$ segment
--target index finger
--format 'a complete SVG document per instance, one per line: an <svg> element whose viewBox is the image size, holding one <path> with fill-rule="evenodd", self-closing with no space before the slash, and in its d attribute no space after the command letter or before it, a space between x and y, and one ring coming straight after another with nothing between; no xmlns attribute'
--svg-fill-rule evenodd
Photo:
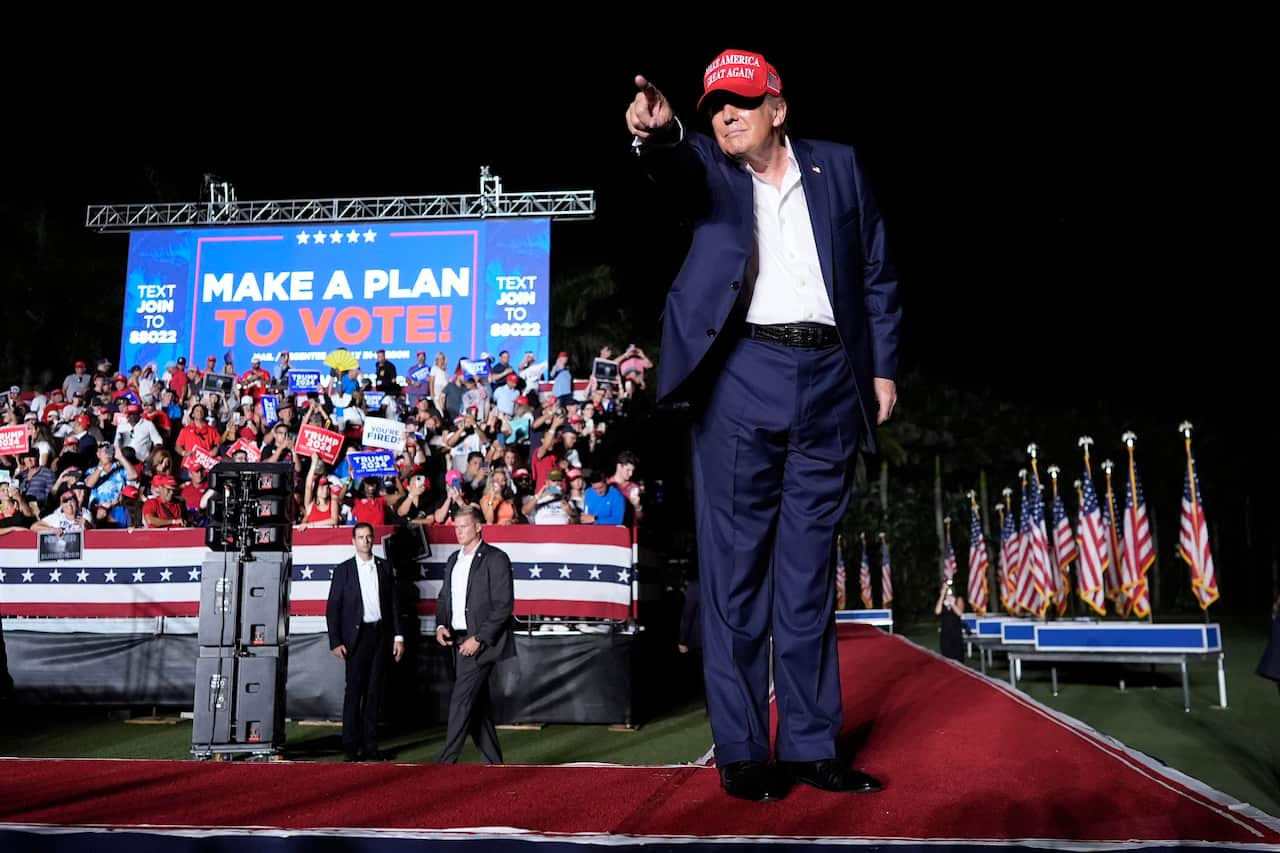
<svg viewBox="0 0 1280 853"><path fill-rule="evenodd" d="M654 85L650 82L642 75L636 75L635 79L635 83L638 89L645 95L649 108L652 109L661 95Z"/></svg>

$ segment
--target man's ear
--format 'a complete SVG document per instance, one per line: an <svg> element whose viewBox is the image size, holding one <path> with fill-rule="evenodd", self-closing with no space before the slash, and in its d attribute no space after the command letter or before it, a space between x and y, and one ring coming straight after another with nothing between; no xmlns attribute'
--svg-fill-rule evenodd
<svg viewBox="0 0 1280 853"><path fill-rule="evenodd" d="M787 104L784 98L779 97L777 100L772 121L772 127L779 127L783 125L785 121L787 112Z"/></svg>

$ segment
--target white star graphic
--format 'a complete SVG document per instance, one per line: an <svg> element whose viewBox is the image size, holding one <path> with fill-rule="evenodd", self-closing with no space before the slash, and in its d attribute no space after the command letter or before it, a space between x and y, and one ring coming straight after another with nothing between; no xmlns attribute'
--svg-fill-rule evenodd
<svg viewBox="0 0 1280 853"><path fill-rule="evenodd" d="M370 243L375 242L376 232L370 229L363 233L365 243Z"/></svg>
<svg viewBox="0 0 1280 853"><path fill-rule="evenodd" d="M144 572L140 569L134 571L132 576L133 582L142 582L144 579Z"/></svg>
<svg viewBox="0 0 1280 853"><path fill-rule="evenodd" d="M50 582L55 583L60 583L61 571L54 569L56 570L51 571L49 577Z"/></svg>
<svg viewBox="0 0 1280 853"><path fill-rule="evenodd" d="M628 582L630 577L630 572L626 570L622 570L618 572L618 578L619 582Z"/></svg>
<svg viewBox="0 0 1280 853"><path fill-rule="evenodd" d="M334 575L334 568L330 567L328 571L329 571L329 576L331 580L333 579Z"/></svg>
<svg viewBox="0 0 1280 853"><path fill-rule="evenodd" d="M572 571L566 564L559 570L560 578L564 579L567 578L571 578Z"/></svg>
<svg viewBox="0 0 1280 853"><path fill-rule="evenodd" d="M4 582L6 576L4 571L0 568L0 583Z"/></svg>
<svg viewBox="0 0 1280 853"><path fill-rule="evenodd" d="M318 231L314 233L313 238L316 244L323 244L326 240L326 235L324 232Z"/></svg>
<svg viewBox="0 0 1280 853"><path fill-rule="evenodd" d="M346 234L348 244L349 243L357 243L361 234L353 229Z"/></svg>
<svg viewBox="0 0 1280 853"><path fill-rule="evenodd" d="M162 582L166 582L170 581L172 575L172 571L166 568L160 574L160 578Z"/></svg>
<svg viewBox="0 0 1280 853"><path fill-rule="evenodd" d="M87 581L88 573L87 571L82 569L76 575L77 582L83 582Z"/></svg>
<svg viewBox="0 0 1280 853"><path fill-rule="evenodd" d="M529 569L530 578L541 578L542 568L536 565Z"/></svg>
<svg viewBox="0 0 1280 853"><path fill-rule="evenodd" d="M589 575L590 579L594 580L599 579L601 574L601 570L597 566L593 566L589 571Z"/></svg>
<svg viewBox="0 0 1280 853"><path fill-rule="evenodd" d="M22 579L24 583L28 583L32 581L33 577L33 573L31 570L27 570L22 573Z"/></svg>
<svg viewBox="0 0 1280 853"><path fill-rule="evenodd" d="M341 231L336 229L330 233L330 242L336 245L341 243L343 235Z"/></svg>
<svg viewBox="0 0 1280 853"><path fill-rule="evenodd" d="M297 240L299 245L305 245L309 242L310 236L307 232L303 231L298 233Z"/></svg>
<svg viewBox="0 0 1280 853"><path fill-rule="evenodd" d="M114 583L117 574L114 569L110 569L105 576L105 582L110 583Z"/></svg>
<svg viewBox="0 0 1280 853"><path fill-rule="evenodd" d="M200 578L200 574L201 570L197 568L194 568L188 571L189 581L198 581Z"/></svg>
<svg viewBox="0 0 1280 853"><path fill-rule="evenodd" d="M301 570L301 575L303 579L307 580L311 579L314 571L310 567L306 567Z"/></svg>

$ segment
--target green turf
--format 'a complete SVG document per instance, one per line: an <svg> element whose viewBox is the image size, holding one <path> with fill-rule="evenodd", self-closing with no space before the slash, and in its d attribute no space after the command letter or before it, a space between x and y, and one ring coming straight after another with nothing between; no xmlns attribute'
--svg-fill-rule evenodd
<svg viewBox="0 0 1280 853"><path fill-rule="evenodd" d="M1059 696L1052 696L1047 664L1025 665L1020 687L1033 698L1269 814L1280 815L1280 700L1275 684L1253 673L1266 642L1265 633L1223 627L1227 671L1228 709L1217 709L1216 669L1208 665L1191 666L1192 712L1184 712L1178 670L1162 666L1153 677L1148 668L1136 665L1120 669L1074 665L1059 667ZM712 742L702 703L688 700L629 731L615 731L603 726L548 725L539 730L502 730L498 733L509 764L592 762L645 765L686 763L698 759ZM98 708L11 708L0 730L0 756L190 759L191 725L189 719L161 725L137 722L150 709L134 709L131 723ZM283 757L298 760L341 760L339 727L289 724ZM399 761L430 762L442 746L443 725L387 732L381 746ZM935 624L899 626L901 635L930 649L938 648ZM481 760L470 743L461 755L464 763ZM997 656L993 677L1007 679L1002 657ZM176 711L160 710L161 719L176 720ZM1118 690L1119 677L1125 677L1126 690Z"/></svg>

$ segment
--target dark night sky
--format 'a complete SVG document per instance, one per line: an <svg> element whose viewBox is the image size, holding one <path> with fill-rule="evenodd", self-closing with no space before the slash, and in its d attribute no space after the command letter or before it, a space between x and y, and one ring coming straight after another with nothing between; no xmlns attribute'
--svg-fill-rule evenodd
<svg viewBox="0 0 1280 853"><path fill-rule="evenodd" d="M477 24L445 31L415 24L379 21L376 42L357 28L338 41L294 34L290 52L254 52L280 42L265 34L173 38L163 61L109 62L102 47L76 55L68 82L29 86L15 94L13 127L24 130L8 192L11 204L42 204L76 250L116 260L123 280L126 238L91 234L82 226L86 204L149 201L162 185L173 199L195 200L205 171L232 181L241 200L475 192L480 165L489 164L510 191L595 188L599 207L596 221L553 226L552 276L601 263L611 264L634 290L637 315L652 327L675 260L673 234L635 201L622 116L636 72L647 73L690 119L704 65L725 46L760 49L781 72L795 134L845 141L859 148L886 215L906 309L904 367L1041 404L1084 396L1135 409L1186 395L1193 420L1232 400L1248 402L1257 367L1271 363L1258 301L1271 276L1257 263L1268 199L1260 159L1266 111L1256 22L974 19L885 22L852 10L852 21L829 35L781 38L776 33L836 29L804 13L673 36L657 22L629 26L621 41L600 41L613 25L586 18L587 32L569 39L509 24L489 33Z"/></svg>

